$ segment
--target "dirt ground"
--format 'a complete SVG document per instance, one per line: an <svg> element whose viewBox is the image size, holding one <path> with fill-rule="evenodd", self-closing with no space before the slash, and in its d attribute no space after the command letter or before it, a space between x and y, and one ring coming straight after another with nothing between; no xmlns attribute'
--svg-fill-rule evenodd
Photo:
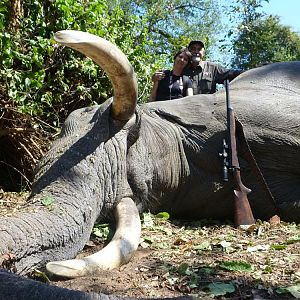
<svg viewBox="0 0 300 300"><path fill-rule="evenodd" d="M104 271L101 275L76 279L60 280L51 278L49 283L58 286L83 291L135 297L170 297L184 295L192 295L204 299L297 299L300 292L300 225L275 221L260 223L247 231L236 230L231 224L221 224L205 221L198 222L170 221L165 219L165 215L155 216L148 214L144 214L142 236L139 248L130 263L112 271ZM27 195L0 193L0 208L1 214L9 215L12 211L16 211ZM92 235L83 252L79 256L84 256L99 250L103 246L108 227L103 226L106 232L102 237Z"/></svg>

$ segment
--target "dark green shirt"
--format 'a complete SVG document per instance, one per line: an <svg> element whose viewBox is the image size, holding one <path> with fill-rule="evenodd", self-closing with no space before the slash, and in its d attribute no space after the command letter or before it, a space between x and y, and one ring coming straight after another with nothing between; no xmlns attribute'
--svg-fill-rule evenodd
<svg viewBox="0 0 300 300"><path fill-rule="evenodd" d="M231 80L242 72L236 72L225 68L219 64L207 61L202 61L196 68L189 66L184 70L183 74L187 75L192 81L193 91L194 95L199 94L211 94L216 92L216 83L223 84L225 79Z"/></svg>

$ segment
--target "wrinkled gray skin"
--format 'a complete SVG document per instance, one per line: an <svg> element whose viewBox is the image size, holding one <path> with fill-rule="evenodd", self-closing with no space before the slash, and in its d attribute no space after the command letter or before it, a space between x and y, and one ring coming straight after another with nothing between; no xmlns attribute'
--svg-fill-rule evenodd
<svg viewBox="0 0 300 300"><path fill-rule="evenodd" d="M222 148L222 140L225 136L225 95L222 91L212 95L199 95L177 100L145 104L137 107L135 117L127 121L116 121L111 118L111 99L98 106L76 110L70 114L63 127L61 135L41 162L36 178L27 210L18 216L0 219L0 253L12 253L17 256L15 265L18 273L25 274L33 268L44 266L47 261L68 259L75 256L88 240L95 221L109 215L116 204L124 197L132 197L141 212L149 209L153 212L168 211L174 218L210 218L223 220L233 216L232 200L233 196L232 183L222 183L222 162L218 155ZM272 64L245 72L233 82L230 89L232 104L239 120L243 123L246 137L269 186L275 197L282 219L300 222L300 62ZM249 198L255 218L265 219L270 217L268 204L255 178L241 158L243 183L252 189ZM53 201L52 206L44 206L41 202L46 199Z"/></svg>
<svg viewBox="0 0 300 300"><path fill-rule="evenodd" d="M134 298L120 297L113 295L100 294L92 293L87 293L79 291L75 291L54 286L44 284L27 278L23 278L14 274L3 271L0 270L0 288L1 286L0 300L64 300L128 300ZM191 300L196 299L191 296L179 296L181 297L168 298L164 298L164 300ZM213 300L213 298L208 297L204 299L210 300L209 299ZM138 298L142 300L144 298ZM152 300L156 300L154 297Z"/></svg>

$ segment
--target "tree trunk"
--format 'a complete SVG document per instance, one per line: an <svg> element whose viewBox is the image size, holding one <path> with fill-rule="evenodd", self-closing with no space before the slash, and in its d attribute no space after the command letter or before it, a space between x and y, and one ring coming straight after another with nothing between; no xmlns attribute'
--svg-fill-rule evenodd
<svg viewBox="0 0 300 300"><path fill-rule="evenodd" d="M11 31L9 32L14 33L18 31L20 26L20 22L23 15L23 9L22 5L21 0L12 0L8 1L8 13L9 11L8 20L8 31Z"/></svg>

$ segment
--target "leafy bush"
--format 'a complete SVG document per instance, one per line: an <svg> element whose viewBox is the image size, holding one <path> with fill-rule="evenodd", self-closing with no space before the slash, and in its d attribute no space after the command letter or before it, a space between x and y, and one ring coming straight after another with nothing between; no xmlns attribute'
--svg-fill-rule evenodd
<svg viewBox="0 0 300 300"><path fill-rule="evenodd" d="M110 82L102 70L89 59L72 50L56 46L53 37L54 32L64 29L69 29L87 31L102 37L116 44L128 57L138 74L139 86L146 89L140 91L140 101L144 101L149 93L149 82L152 72L156 69L161 67L162 62L146 51L154 43L147 39L148 30L137 16L125 15L124 11L117 5L110 7L107 1L88 1L72 0L38 1L25 0L19 15L20 22L11 19L10 2L6 0L0 4L0 59L1 63L0 82L6 85L7 94L19 111L40 117L46 122L57 127L71 111L79 107L102 102L112 95L112 88ZM14 22L14 27L10 26Z"/></svg>

